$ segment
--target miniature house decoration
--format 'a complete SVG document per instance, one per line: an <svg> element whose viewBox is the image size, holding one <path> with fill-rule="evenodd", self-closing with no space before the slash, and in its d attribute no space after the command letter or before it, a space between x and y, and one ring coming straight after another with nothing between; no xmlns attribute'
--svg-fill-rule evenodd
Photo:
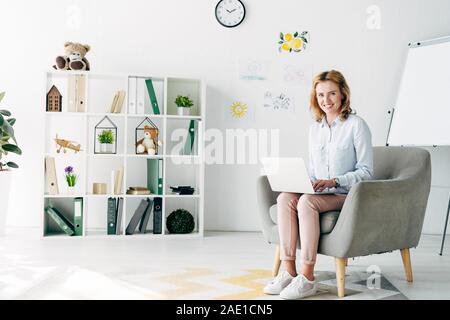
<svg viewBox="0 0 450 320"><path fill-rule="evenodd" d="M95 140L94 151L95 154L117 154L117 127L111 120L108 116L104 116L101 121L96 124L94 132L95 135L94 140Z"/></svg>
<svg viewBox="0 0 450 320"><path fill-rule="evenodd" d="M61 94L55 85L53 85L47 94L46 103L46 111L51 112L61 112L62 110L62 96Z"/></svg>
<svg viewBox="0 0 450 320"><path fill-rule="evenodd" d="M157 126L147 117L135 128L135 142L136 140L135 149L136 154L158 155L158 146L161 146L161 143L158 139L159 134L159 130Z"/></svg>

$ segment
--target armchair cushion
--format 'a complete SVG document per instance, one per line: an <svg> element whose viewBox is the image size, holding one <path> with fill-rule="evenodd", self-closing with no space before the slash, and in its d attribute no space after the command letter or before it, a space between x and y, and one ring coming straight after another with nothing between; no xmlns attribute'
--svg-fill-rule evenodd
<svg viewBox="0 0 450 320"><path fill-rule="evenodd" d="M330 233L333 229L338 219L340 212L341 211L329 211L324 213L320 213L319 218L320 216L320 230L321 234L326 234ZM271 219L275 225L276 223L277 225L277 205L275 204L270 207L269 212Z"/></svg>

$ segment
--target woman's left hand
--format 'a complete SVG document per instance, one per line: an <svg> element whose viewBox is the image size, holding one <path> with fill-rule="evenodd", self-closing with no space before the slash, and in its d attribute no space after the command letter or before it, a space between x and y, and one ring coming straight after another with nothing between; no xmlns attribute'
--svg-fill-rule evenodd
<svg viewBox="0 0 450 320"><path fill-rule="evenodd" d="M330 188L335 187L335 183L334 179L329 179L331 180L316 180L313 184L313 189L316 191L320 192L324 190L326 188Z"/></svg>

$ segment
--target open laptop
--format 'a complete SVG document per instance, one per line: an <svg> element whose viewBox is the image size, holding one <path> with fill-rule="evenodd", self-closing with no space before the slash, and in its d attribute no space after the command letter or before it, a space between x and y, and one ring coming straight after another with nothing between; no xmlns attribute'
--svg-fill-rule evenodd
<svg viewBox="0 0 450 320"><path fill-rule="evenodd" d="M304 160L301 158L277 157L273 157L271 158L261 158L261 162L263 166L264 172L267 176L271 187L273 191L309 194L333 194L336 192L331 192L326 189L319 192L314 191L313 187L310 181L309 175Z"/></svg>

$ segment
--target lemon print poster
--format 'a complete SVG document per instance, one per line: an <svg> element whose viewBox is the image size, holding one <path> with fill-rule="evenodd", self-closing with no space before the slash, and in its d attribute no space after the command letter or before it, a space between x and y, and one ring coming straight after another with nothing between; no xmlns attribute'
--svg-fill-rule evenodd
<svg viewBox="0 0 450 320"><path fill-rule="evenodd" d="M278 44L279 44L279 52L284 52L288 53L305 51L309 42L309 35L308 31L302 31L301 33L297 32L291 33L286 33L280 32Z"/></svg>

